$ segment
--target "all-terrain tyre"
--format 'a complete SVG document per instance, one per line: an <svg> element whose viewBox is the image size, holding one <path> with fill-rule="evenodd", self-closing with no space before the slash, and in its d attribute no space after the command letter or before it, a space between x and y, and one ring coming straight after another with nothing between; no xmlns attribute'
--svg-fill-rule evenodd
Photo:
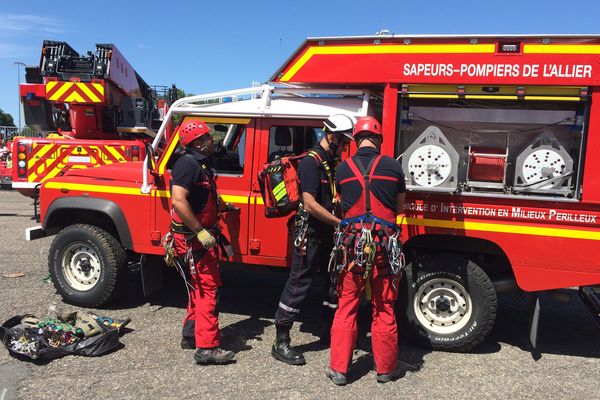
<svg viewBox="0 0 600 400"><path fill-rule="evenodd" d="M496 317L497 299L494 287L488 276L477 264L458 254L445 253L420 256L417 261L407 265L399 295L398 308L400 331L418 344L432 349L455 352L466 352L483 342L492 329Z"/></svg>
<svg viewBox="0 0 600 400"><path fill-rule="evenodd" d="M118 277L123 270L127 263L127 254L119 242L110 234L102 229L92 225L84 224L75 224L65 228L58 233L51 244L48 259L49 271L53 284L66 302L83 307L98 307L107 303L117 294L116 290Z"/></svg>

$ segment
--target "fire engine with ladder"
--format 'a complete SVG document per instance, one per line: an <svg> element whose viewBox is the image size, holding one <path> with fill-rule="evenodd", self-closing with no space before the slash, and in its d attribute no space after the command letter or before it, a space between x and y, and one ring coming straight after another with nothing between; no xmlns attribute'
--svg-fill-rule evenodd
<svg viewBox="0 0 600 400"><path fill-rule="evenodd" d="M144 159L146 152L145 146L150 143L154 134L152 128L157 129L173 95L169 93L161 99L157 99L157 94L139 75L113 44L97 44L95 52L88 51L86 55L81 55L65 42L44 40L42 48L39 66L26 67L26 83L20 85L20 92L26 124L32 129L47 136L42 138L15 138L13 145L13 156L12 187L27 196L34 197L40 184L69 170Z"/></svg>
<svg viewBox="0 0 600 400"><path fill-rule="evenodd" d="M600 263L596 257L600 246L600 36L555 35L545 36L414 36L380 35L361 37L308 38L271 78L272 84L254 88L183 98L172 104L144 160L71 171L42 183L40 194L41 225L26 230L29 239L55 234L49 253L49 268L54 284L66 301L85 306L98 306L114 298L127 263L140 261L144 291L148 293L160 287L162 239L169 229L170 169L178 154L178 131L168 138L164 135L170 120L177 115L184 120L197 117L207 122L227 152L213 164L222 198L239 206L240 214L225 213L220 225L233 246L233 262L278 267L288 266L292 255L288 218L266 219L256 176L261 167L276 156L301 153L315 144L321 134L322 121L331 114L372 115L382 121L384 139L381 152L397 158L406 174L407 200L403 213L398 216L407 261L398 307L401 332L435 349L464 352L483 342L495 323L498 293L515 289L531 296L530 342L536 343L541 293L568 289L579 294L599 322Z"/></svg>

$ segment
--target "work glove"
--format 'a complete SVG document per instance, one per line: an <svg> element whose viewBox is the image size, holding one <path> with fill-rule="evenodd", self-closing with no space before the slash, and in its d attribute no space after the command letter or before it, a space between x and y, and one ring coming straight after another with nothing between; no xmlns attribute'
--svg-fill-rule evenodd
<svg viewBox="0 0 600 400"><path fill-rule="evenodd" d="M197 238L202 245L204 249L209 249L216 245L216 238L207 230L205 229L201 229L196 235Z"/></svg>

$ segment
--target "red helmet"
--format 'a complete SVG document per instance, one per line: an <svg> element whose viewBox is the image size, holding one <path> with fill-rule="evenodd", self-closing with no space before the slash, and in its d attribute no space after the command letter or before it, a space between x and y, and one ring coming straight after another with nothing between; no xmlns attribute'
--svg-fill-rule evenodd
<svg viewBox="0 0 600 400"><path fill-rule="evenodd" d="M181 145L185 147L189 145L191 142L205 134L210 133L211 129L202 121L198 119L192 119L186 121L180 126L179 131L179 138Z"/></svg>
<svg viewBox="0 0 600 400"><path fill-rule="evenodd" d="M362 134L373 135L382 135L381 125L375 118L370 116L360 117L354 126L353 130L353 134L354 138Z"/></svg>

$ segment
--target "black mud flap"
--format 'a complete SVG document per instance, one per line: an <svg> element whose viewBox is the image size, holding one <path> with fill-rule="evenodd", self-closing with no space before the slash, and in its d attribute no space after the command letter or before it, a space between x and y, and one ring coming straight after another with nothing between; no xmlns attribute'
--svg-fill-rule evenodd
<svg viewBox="0 0 600 400"><path fill-rule="evenodd" d="M578 291L578 295L592 316L594 320L600 328L600 286L587 286L585 287L580 287Z"/></svg>
<svg viewBox="0 0 600 400"><path fill-rule="evenodd" d="M540 303L540 297L538 292L532 292L529 301L530 329L529 336L530 351L535 362L541 358L541 354L537 348L538 334L540 314L541 310Z"/></svg>
<svg viewBox="0 0 600 400"><path fill-rule="evenodd" d="M163 257L159 256L145 254L141 256L140 264L143 292L144 296L147 297L163 288L163 278L162 271L164 267L164 262Z"/></svg>

